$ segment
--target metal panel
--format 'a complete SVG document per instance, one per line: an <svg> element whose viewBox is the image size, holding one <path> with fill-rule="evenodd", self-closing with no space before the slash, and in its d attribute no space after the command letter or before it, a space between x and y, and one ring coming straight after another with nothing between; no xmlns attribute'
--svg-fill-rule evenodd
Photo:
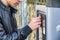
<svg viewBox="0 0 60 40"><path fill-rule="evenodd" d="M47 40L60 40L60 8L47 8Z"/></svg>
<svg viewBox="0 0 60 40"><path fill-rule="evenodd" d="M44 5L36 5L37 16L39 16L39 14L42 18L42 22L41 20L42 23L40 28L38 29L37 30L36 36L36 40L46 40L46 6ZM39 31L39 29L40 29L40 30Z"/></svg>
<svg viewBox="0 0 60 40"><path fill-rule="evenodd" d="M47 40L60 40L60 0L47 0Z"/></svg>

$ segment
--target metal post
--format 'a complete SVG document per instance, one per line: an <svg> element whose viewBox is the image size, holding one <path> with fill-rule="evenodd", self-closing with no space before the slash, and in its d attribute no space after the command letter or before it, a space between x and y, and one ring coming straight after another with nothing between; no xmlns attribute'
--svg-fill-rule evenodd
<svg viewBox="0 0 60 40"><path fill-rule="evenodd" d="M49 40L60 40L60 0L46 0L47 4L47 35L46 39Z"/></svg>
<svg viewBox="0 0 60 40"><path fill-rule="evenodd" d="M27 25L27 0L22 0L22 25L23 27ZM28 39L29 38L25 39L28 40Z"/></svg>
<svg viewBox="0 0 60 40"><path fill-rule="evenodd" d="M27 6L26 0L22 0L22 24L24 27L27 23L27 10L26 6Z"/></svg>

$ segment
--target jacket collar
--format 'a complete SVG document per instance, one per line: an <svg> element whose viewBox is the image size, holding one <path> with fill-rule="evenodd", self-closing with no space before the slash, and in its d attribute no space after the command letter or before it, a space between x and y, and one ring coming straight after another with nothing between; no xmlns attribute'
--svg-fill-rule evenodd
<svg viewBox="0 0 60 40"><path fill-rule="evenodd" d="M3 10L10 11L12 13L16 13L17 11L18 10L14 8L9 6L9 7L4 5L1 1L1 0L0 1L0 8L5 9Z"/></svg>
<svg viewBox="0 0 60 40"><path fill-rule="evenodd" d="M10 7L10 10L12 13L16 13L17 11L18 10L12 7Z"/></svg>

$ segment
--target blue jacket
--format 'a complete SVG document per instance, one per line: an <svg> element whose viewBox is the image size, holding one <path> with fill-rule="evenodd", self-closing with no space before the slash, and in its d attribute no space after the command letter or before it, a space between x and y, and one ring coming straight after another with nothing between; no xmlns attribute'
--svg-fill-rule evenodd
<svg viewBox="0 0 60 40"><path fill-rule="evenodd" d="M26 38L32 31L27 24L24 28L20 29L17 29L17 26L15 17L13 16L15 12L16 13L17 10L11 7L9 7L5 6L0 0L0 40L25 40ZM28 30L28 31L27 32L27 30Z"/></svg>

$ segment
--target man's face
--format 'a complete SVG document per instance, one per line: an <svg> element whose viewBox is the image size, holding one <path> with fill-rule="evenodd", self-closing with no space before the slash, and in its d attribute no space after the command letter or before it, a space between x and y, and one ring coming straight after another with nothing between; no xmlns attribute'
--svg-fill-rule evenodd
<svg viewBox="0 0 60 40"><path fill-rule="evenodd" d="M7 0L8 4L13 7L17 6L22 0Z"/></svg>

